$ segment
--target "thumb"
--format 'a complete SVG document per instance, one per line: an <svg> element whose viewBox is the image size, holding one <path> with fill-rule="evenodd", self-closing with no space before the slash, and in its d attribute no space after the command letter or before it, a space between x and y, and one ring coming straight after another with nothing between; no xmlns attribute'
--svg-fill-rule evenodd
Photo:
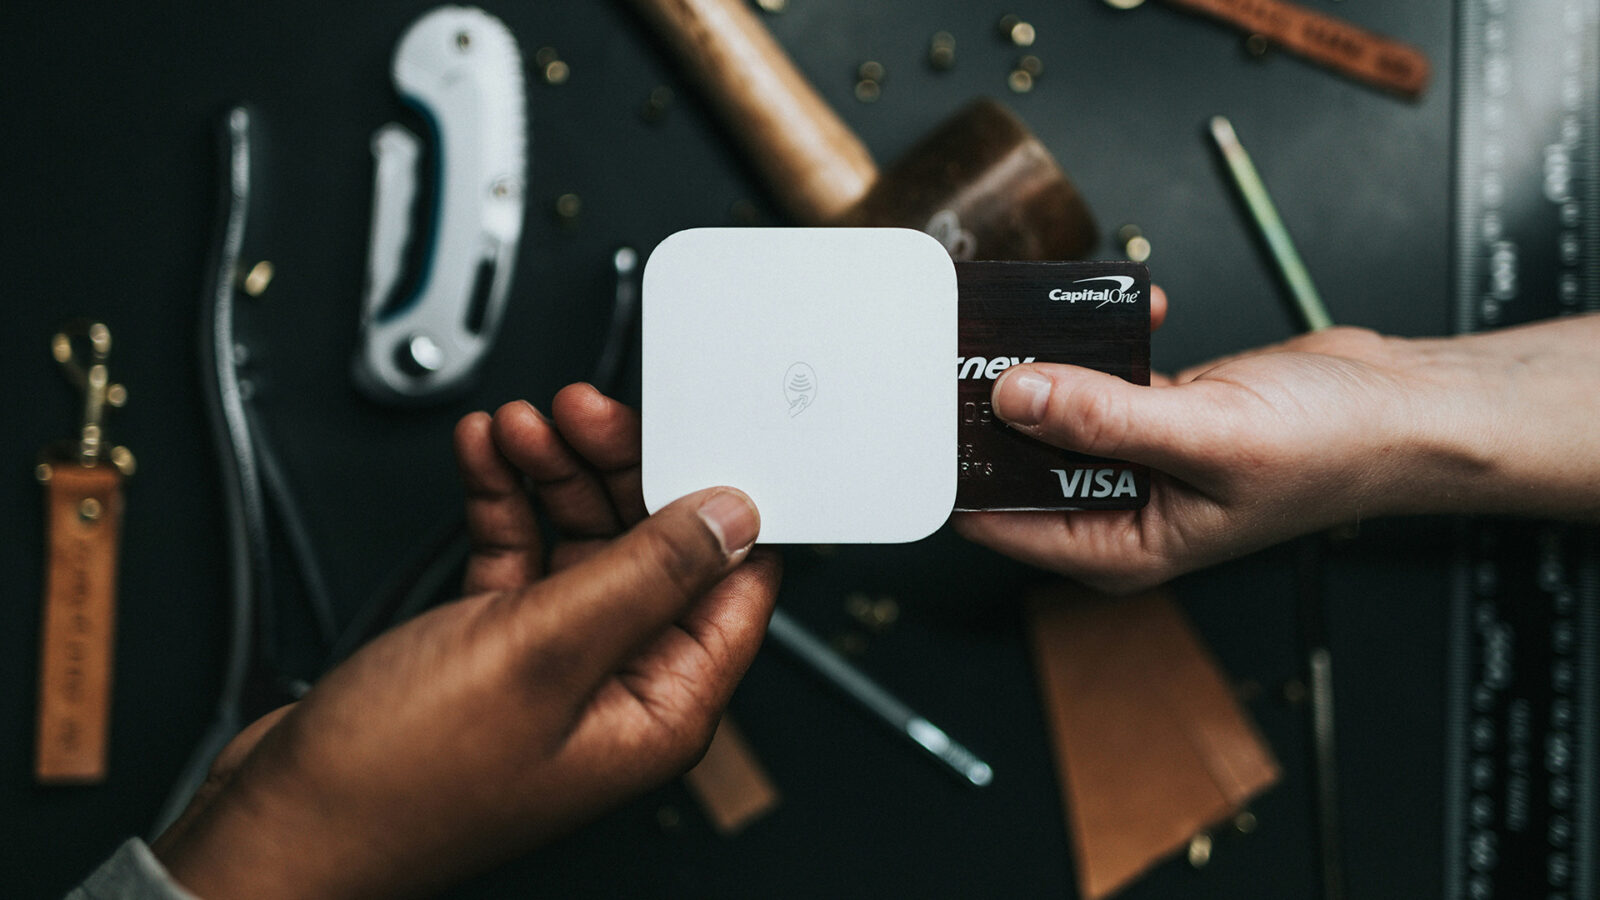
<svg viewBox="0 0 1600 900"><path fill-rule="evenodd" d="M1095 456L1109 457L1148 465L1180 476L1198 467L1207 441L1202 437L1211 431L1193 392L1181 387L1135 385L1111 374L1069 365L1037 363L1008 368L996 382L991 396L996 416L1014 428L1058 447Z"/></svg>

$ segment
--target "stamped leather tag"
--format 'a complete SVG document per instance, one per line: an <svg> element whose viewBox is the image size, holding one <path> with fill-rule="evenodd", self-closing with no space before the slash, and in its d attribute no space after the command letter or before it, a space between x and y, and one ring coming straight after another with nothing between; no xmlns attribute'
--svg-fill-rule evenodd
<svg viewBox="0 0 1600 900"><path fill-rule="evenodd" d="M97 783L106 777L115 616L117 554L122 502L121 473L111 465L84 466L72 460L42 465L40 475L45 480L48 557L43 607L35 775L40 783Z"/></svg>

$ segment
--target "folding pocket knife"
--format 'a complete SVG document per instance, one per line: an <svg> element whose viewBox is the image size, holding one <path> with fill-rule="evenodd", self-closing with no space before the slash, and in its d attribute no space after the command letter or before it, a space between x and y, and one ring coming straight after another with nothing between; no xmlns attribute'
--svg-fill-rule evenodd
<svg viewBox="0 0 1600 900"><path fill-rule="evenodd" d="M376 165L368 269L359 346L353 368L356 383L367 395L381 402L413 405L445 398L465 388L493 342L508 297L523 220L526 176L526 135L522 62L514 37L501 21L476 7L444 6L426 13L407 30L396 50L391 73L400 97L426 121L431 138L433 191L429 210L417 212L419 170L424 162L423 141L400 124L388 123L375 133L372 144ZM417 262L411 278L403 279L408 258Z"/></svg>

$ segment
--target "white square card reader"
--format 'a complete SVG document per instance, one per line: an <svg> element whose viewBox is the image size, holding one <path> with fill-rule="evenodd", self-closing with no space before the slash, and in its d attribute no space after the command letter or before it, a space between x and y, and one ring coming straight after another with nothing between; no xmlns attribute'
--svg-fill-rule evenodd
<svg viewBox="0 0 1600 900"><path fill-rule="evenodd" d="M701 488L727 484L747 492L761 513L761 543L894 543L924 538L947 520L954 503L957 477L956 432L957 280L946 249L926 234L906 229L706 228L673 233L652 252L644 271L642 310L642 473L645 502L650 511Z"/></svg>

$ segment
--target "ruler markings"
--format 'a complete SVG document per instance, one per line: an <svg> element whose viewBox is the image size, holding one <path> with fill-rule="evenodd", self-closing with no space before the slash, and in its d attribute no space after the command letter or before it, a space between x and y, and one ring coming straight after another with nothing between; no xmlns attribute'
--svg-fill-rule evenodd
<svg viewBox="0 0 1600 900"><path fill-rule="evenodd" d="M1448 623L1444 897L1478 900L1499 897L1586 898L1597 896L1597 784L1600 761L1600 530L1569 525L1481 520L1461 524ZM1600 309L1600 24L1600 0L1461 0L1457 6L1455 276L1457 331L1464 333Z"/></svg>

